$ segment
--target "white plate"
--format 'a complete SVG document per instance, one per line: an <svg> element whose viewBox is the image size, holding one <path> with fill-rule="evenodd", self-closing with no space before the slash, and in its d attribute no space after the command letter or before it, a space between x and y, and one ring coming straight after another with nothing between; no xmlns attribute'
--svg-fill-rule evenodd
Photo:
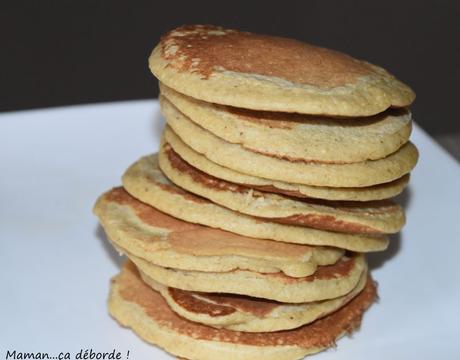
<svg viewBox="0 0 460 360"><path fill-rule="evenodd" d="M0 120L0 257L2 268L0 275L0 358L6 358L7 351L28 352L46 352L53 356L69 352L72 359L79 350L92 349L97 352L120 351L125 360L129 349L129 359L170 359L164 352L140 340L129 330L121 328L107 313L106 302L110 277L117 273L121 260L107 243L91 211L94 201L100 193L120 183L120 176L129 164L142 155L153 152L157 149L163 123L156 101L137 101L1 114ZM421 151L421 159L412 176L410 188L403 200L406 204L408 222L402 233L393 240L388 251L370 256L374 277L378 280L380 300L365 316L361 330L350 339L339 340L337 348L318 355L314 359L460 359L460 353L460 265L460 169L457 163L416 126L412 138Z"/></svg>

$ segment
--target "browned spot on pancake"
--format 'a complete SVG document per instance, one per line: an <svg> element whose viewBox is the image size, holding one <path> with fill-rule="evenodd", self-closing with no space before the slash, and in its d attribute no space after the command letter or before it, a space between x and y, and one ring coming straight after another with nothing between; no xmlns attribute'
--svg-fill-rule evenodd
<svg viewBox="0 0 460 360"><path fill-rule="evenodd" d="M301 201L313 205L332 207L338 210L350 213L361 214L365 214L380 215L393 213L401 211L401 207L393 201L387 199L383 200L361 201L339 201L308 198L310 199L296 199L296 201Z"/></svg>
<svg viewBox="0 0 460 360"><path fill-rule="evenodd" d="M206 186L217 190L230 191L235 192L239 192L243 193L249 190L245 187L219 179L211 175L207 174L200 170L192 166L182 159L172 148L168 143L164 143L164 151L168 158L170 165L181 173L185 173L192 177L193 180Z"/></svg>
<svg viewBox="0 0 460 360"><path fill-rule="evenodd" d="M343 221L332 215L312 214L297 214L286 217L280 218L270 218L270 220L280 223L307 226L318 229L360 234L377 235L383 233L377 229L361 224L348 221ZM402 208L391 200L383 200L362 202L350 201L331 201L319 199L309 199L296 199L296 201L302 201L309 204L314 205L333 207L337 210L352 214L365 216L390 215L400 212L403 217Z"/></svg>
<svg viewBox="0 0 460 360"><path fill-rule="evenodd" d="M181 27L166 34L160 41L163 58L167 60L171 66L182 72L198 73L205 79L209 78L217 68L240 73L254 74L284 79L293 83L306 84L328 89L354 83L362 76L377 75L370 65L339 52L311 45L291 39L261 35L233 30L225 30L219 27L194 25ZM224 31L224 34L215 34L216 31Z"/></svg>
<svg viewBox="0 0 460 360"><path fill-rule="evenodd" d="M161 212L155 208L140 201L132 196L125 190L120 187L119 188L115 188L106 194L107 201L114 202L121 205L129 206L142 221L151 226L177 231L190 231L200 226L185 222Z"/></svg>
<svg viewBox="0 0 460 360"><path fill-rule="evenodd" d="M279 257L288 258L298 261L312 253L312 246L286 243L247 237L217 229L196 225L196 228L184 231L174 231L169 234L168 239L170 244L178 251L204 256L223 255L236 255L249 256L255 252L260 256L265 256L273 258Z"/></svg>
<svg viewBox="0 0 460 360"><path fill-rule="evenodd" d="M133 303L141 307L147 316L156 322L160 326L168 328L175 332L195 339L199 339L257 346L298 346L303 348L324 347L332 345L337 337L346 332L350 332L359 326L363 313L374 301L376 297L376 286L369 277L365 289L345 306L330 315L304 326L291 330L266 333L247 333L214 328L186 320L173 312L160 294L153 290L141 280L133 264L128 264L123 271L115 280L119 286L119 294L127 302Z"/></svg>
<svg viewBox="0 0 460 360"><path fill-rule="evenodd" d="M212 317L224 316L229 315L237 311L230 306L220 305L204 301L196 297L195 293L173 288L168 288L168 293L173 299L176 303L187 311L199 314L204 314L208 315Z"/></svg>
<svg viewBox="0 0 460 360"><path fill-rule="evenodd" d="M244 186L258 190L262 191L267 192L275 193L284 195L299 198L310 198L310 197L298 191L292 190L281 189L272 185L259 185L245 184L241 184Z"/></svg>
<svg viewBox="0 0 460 360"><path fill-rule="evenodd" d="M130 203L134 202L134 198L122 187L118 187L112 189L104 195L104 198L108 201L117 203L121 205L132 204Z"/></svg>
<svg viewBox="0 0 460 360"><path fill-rule="evenodd" d="M254 315L261 318L267 315L277 307L280 303L272 300L255 298L243 295L232 294L205 293L188 291L172 288L168 288L168 292L177 304L190 312L205 314L215 317L220 316L225 316L233 313L237 310ZM209 300L200 299L200 297Z"/></svg>
<svg viewBox="0 0 460 360"><path fill-rule="evenodd" d="M192 177L193 180L213 189L225 191L229 191L242 193L246 193L250 190L248 188L258 189L262 190L266 189L267 192L276 188L273 186L268 186L240 185L219 179L200 170L194 167L181 158L168 143L165 142L163 148L171 166L180 172L185 173ZM292 191L283 191L282 193L288 195L297 196L302 195L298 192ZM257 193L253 193L252 196L257 197Z"/></svg>
<svg viewBox="0 0 460 360"><path fill-rule="evenodd" d="M230 306L243 312L252 314L257 317L262 318L267 315L280 305L280 303L272 300L257 298L241 295L233 294L201 293L200 296L207 298L216 303L224 305Z"/></svg>
<svg viewBox="0 0 460 360"><path fill-rule="evenodd" d="M113 189L105 195L106 201L129 207L141 221L148 225L164 229L169 231L167 239L170 246L179 252L203 256L223 255L250 254L256 252L260 256L264 256L289 258L299 261L301 258L306 259L313 249L307 245L293 244L253 238L247 237L222 230L191 223L175 218L164 213L149 205L143 203L130 195L122 187Z"/></svg>
<svg viewBox="0 0 460 360"><path fill-rule="evenodd" d="M306 226L317 229L334 231L357 234L367 234L372 235L383 234L381 231L365 225L339 220L334 216L329 215L307 214L297 214L281 218L270 218L270 220L278 223L292 225Z"/></svg>

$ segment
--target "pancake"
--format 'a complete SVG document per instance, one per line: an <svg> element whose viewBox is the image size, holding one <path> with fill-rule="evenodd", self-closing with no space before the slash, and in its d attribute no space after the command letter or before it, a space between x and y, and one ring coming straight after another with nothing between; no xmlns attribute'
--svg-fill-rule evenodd
<svg viewBox="0 0 460 360"><path fill-rule="evenodd" d="M383 158L396 151L409 140L411 129L411 113L407 110L391 110L368 118L342 119L287 113L254 111L204 102L182 94L160 83L161 94L166 98L182 113L195 123L210 132L228 142L241 145L245 149L255 152L295 161L302 160L329 163L351 163Z"/></svg>
<svg viewBox="0 0 460 360"><path fill-rule="evenodd" d="M306 246L245 237L221 230L185 222L163 213L150 206L143 203L134 198L121 188L115 188L100 197L96 203L94 210L111 241L122 251L127 251L159 266L188 270L222 272L240 269L269 273L281 271L290 276L301 277L313 274L316 269L317 265L329 265L335 263L343 254L343 250L332 248Z"/></svg>
<svg viewBox="0 0 460 360"><path fill-rule="evenodd" d="M335 265L319 266L313 275L299 278L290 277L282 273L262 273L245 270L235 270L227 272L210 272L190 271L161 267L126 252L129 259L135 263L139 270L144 281L154 287L155 283L151 284L151 279L166 286L190 291L237 294L273 300L288 303L302 303L336 298L352 291L357 285L362 275L366 270L367 266L363 255L356 253L349 256L345 255Z"/></svg>
<svg viewBox="0 0 460 360"><path fill-rule="evenodd" d="M278 222L340 232L372 234L395 233L401 229L405 221L404 212L400 206L391 201L357 202L336 202L300 199L296 199L280 195L255 190L219 179L205 173L195 168L186 162L172 150L168 144L162 144L159 155L159 165L164 174L176 185L195 194L203 197L223 206L242 213L272 220Z"/></svg>
<svg viewBox="0 0 460 360"><path fill-rule="evenodd" d="M363 291L344 307L330 315L311 324L292 330L269 333L246 333L214 328L186 320L172 311L160 294L143 283L132 264L124 265L122 272L112 280L108 304L110 313L121 325L132 328L143 340L161 347L174 355L193 360L242 360L246 359L257 360L292 360L299 359L306 355L318 352L328 347L335 345L335 340L359 327L364 312L373 302L376 296L376 289L372 281L369 281Z"/></svg>
<svg viewBox="0 0 460 360"><path fill-rule="evenodd" d="M365 286L367 279L367 274L363 274L356 287L346 295L329 300L297 304L289 304L263 299L231 294L205 293L193 292L167 287L161 284L151 281L150 285L162 295L172 310L185 319L217 328L224 328L229 330L249 332L269 332L292 329L310 323L335 311L343 306L355 297Z"/></svg>
<svg viewBox="0 0 460 360"><path fill-rule="evenodd" d="M391 182L367 187L356 188L332 187L322 187L291 183L261 178L241 173L220 165L211 161L201 154L193 150L180 139L168 126L163 133L163 141L167 141L174 151L188 163L200 170L215 177L252 188L264 191L282 194L295 197L306 198L314 198L330 200L368 201L385 199L396 196L402 192L409 181L409 174Z"/></svg>
<svg viewBox="0 0 460 360"><path fill-rule="evenodd" d="M160 100L162 112L172 130L190 147L210 160L221 165L242 173L274 180L317 186L340 187L364 187L384 183L395 180L410 172L417 162L418 154L416 147L409 141L396 152L382 159L348 164L329 164L313 162L291 161L261 154L245 149L240 145L227 142L209 132L196 124L180 112L168 101L163 96Z"/></svg>
<svg viewBox="0 0 460 360"><path fill-rule="evenodd" d="M260 35L213 26L191 25L175 29L164 35L149 58L149 66L152 72L160 81L177 91L204 101L249 109L298 113L346 116L365 116L377 114L391 107L404 107L410 105L416 96L412 90L383 69L369 63L357 60L339 52L284 38Z"/></svg>
<svg viewBox="0 0 460 360"><path fill-rule="evenodd" d="M318 230L306 227L275 223L236 212L215 204L208 200L185 191L172 184L163 174L159 168L157 155L144 157L129 167L123 176L123 185L127 192L139 200L156 208L160 211L179 219L228 231L238 234L251 237L299 244L321 246L330 246L353 251L361 252L380 251L385 249L388 245L388 238L381 235L365 235L349 234Z"/></svg>

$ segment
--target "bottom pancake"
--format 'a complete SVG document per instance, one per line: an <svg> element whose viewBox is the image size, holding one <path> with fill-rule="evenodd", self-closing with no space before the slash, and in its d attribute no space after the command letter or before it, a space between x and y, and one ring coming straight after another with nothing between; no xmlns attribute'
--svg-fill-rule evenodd
<svg viewBox="0 0 460 360"><path fill-rule="evenodd" d="M343 296L328 300L296 304L281 303L276 301L232 294L209 293L186 291L165 286L150 280L149 285L160 293L174 312L186 319L217 328L247 332L269 332L293 329L308 324L337 310L349 302L363 290L368 279L367 271L362 276L357 286L350 292Z"/></svg>
<svg viewBox="0 0 460 360"><path fill-rule="evenodd" d="M364 312L373 302L376 296L376 289L373 281L368 281L363 291L345 306L328 316L309 324L296 329L269 333L246 333L222 329L217 329L183 319L171 310L161 295L142 282L133 264L127 263L120 274L112 280L109 302L109 310L112 316L123 325L130 327L145 341L158 345L174 355L193 360L241 360L246 359L259 360L289 360L300 359L306 355L318 352L333 345L335 340L359 327Z"/></svg>

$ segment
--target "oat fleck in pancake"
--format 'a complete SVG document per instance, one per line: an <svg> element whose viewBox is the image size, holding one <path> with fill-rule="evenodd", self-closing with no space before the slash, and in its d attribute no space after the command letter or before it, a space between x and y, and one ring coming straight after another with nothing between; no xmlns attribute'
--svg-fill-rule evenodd
<svg viewBox="0 0 460 360"><path fill-rule="evenodd" d="M359 282L353 290L342 296L328 300L296 304L282 303L270 300L232 294L205 293L186 291L165 286L152 280L149 284L161 294L173 311L179 315L189 320L218 328L224 328L230 330L250 332L270 332L291 329L310 323L335 311L346 304L362 291L368 278L367 273L363 273Z"/></svg>
<svg viewBox="0 0 460 360"><path fill-rule="evenodd" d="M159 80L168 86L182 93L208 102L229 105L248 109L316 114L348 116L365 116L377 114L391 107L402 107L410 105L415 97L411 89L396 79L384 69L333 50L318 47L290 39L254 34L212 26L192 25L175 29L164 36L149 58L150 69Z"/></svg>
<svg viewBox="0 0 460 360"><path fill-rule="evenodd" d="M160 83L161 94L167 98L181 112L191 120L208 131L228 142L238 144L248 150L290 160L296 160L315 161L327 163L350 163L383 158L396 151L408 141L411 131L411 113L406 109L393 109L371 117L351 119L334 118L309 115L256 111L225 106L204 102L182 94Z"/></svg>
<svg viewBox="0 0 460 360"><path fill-rule="evenodd" d="M159 157L160 168L167 177L178 186L197 195L204 197L218 204L239 212L283 223L306 226L319 229L342 232L376 234L398 232L404 224L405 218L402 208L389 200L376 202L335 202L289 198L285 196L255 190L219 179L205 173L195 168L186 162L166 143L161 146Z"/></svg>
<svg viewBox="0 0 460 360"><path fill-rule="evenodd" d="M143 157L130 166L123 176L123 185L127 192L134 197L145 203L155 207L159 210L172 216L186 221L221 229L242 235L252 237L301 244L321 246L330 246L358 252L380 251L385 249L388 245L388 239L381 235L350 234L319 230L301 226L287 225L259 219L227 209L177 187L166 178L159 168L157 155Z"/></svg>
<svg viewBox="0 0 460 360"><path fill-rule="evenodd" d="M376 296L376 290L372 281L368 281L363 291L345 306L332 314L311 324L292 330L269 333L247 333L222 329L217 329L186 320L172 311L160 294L143 283L132 264L126 264L119 275L112 280L109 301L109 310L112 316L125 326L131 327L142 339L159 346L172 354L192 360L231 360L240 359L263 360L292 360L299 359L306 355L315 353L334 345L337 339L359 327L364 312L373 302Z"/></svg>
<svg viewBox="0 0 460 360"><path fill-rule="evenodd" d="M335 248L315 247L278 242L247 237L216 229L189 223L172 217L159 211L153 207L143 203L134 198L121 188L115 188L101 196L96 203L94 210L106 232L109 238L120 251L126 251L160 266L188 270L220 272L242 269L269 273L282 271L289 276L301 277L313 274L316 269L317 265L329 265L334 263L343 255L343 251Z"/></svg>

